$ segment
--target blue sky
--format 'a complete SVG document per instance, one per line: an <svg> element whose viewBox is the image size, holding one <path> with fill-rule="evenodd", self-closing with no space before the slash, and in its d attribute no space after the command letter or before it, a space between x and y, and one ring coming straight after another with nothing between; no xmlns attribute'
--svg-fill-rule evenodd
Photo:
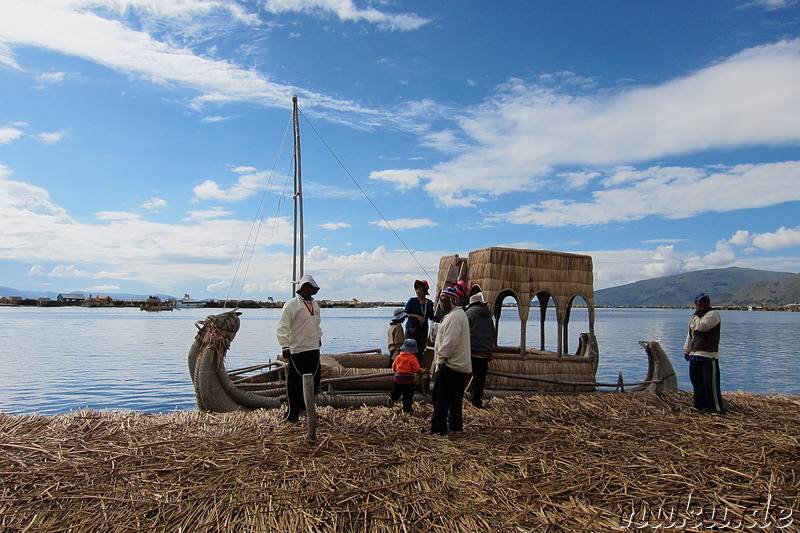
<svg viewBox="0 0 800 533"><path fill-rule="evenodd" d="M0 0L0 285L53 292L190 294L197 298L287 298L291 279L290 119L292 94L298 95L302 116L306 267L324 288L318 297L402 300L412 295L413 279L436 276L440 256L494 245L586 253L594 256L596 289L693 270L733 266L800 272L800 7L795 0L576 2L572 1L438 2L399 0Z"/></svg>

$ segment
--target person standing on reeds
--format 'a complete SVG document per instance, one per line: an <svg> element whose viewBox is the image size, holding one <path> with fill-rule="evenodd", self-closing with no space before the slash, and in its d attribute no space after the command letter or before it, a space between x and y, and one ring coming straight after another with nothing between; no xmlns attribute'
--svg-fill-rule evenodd
<svg viewBox="0 0 800 533"><path fill-rule="evenodd" d="M408 315L408 319L406 323L406 333L405 337L414 339L417 343L419 351L418 356L421 360L422 355L425 351L427 345L428 335L428 320L439 321L434 315L434 306L432 301L427 298L429 291L429 285L427 281L423 280L415 280L414 285L416 296L408 300L404 310Z"/></svg>
<svg viewBox="0 0 800 533"><path fill-rule="evenodd" d="M278 342L282 349L282 355L287 361L287 370L286 383L288 407L285 420L294 423L298 422L300 413L305 411L303 388L303 374L314 374L315 392L319 389L321 375L320 358L320 350L322 339L320 309L313 296L321 289L311 275L304 275L299 281L295 297L284 305L278 324L276 332Z"/></svg>
<svg viewBox="0 0 800 533"><path fill-rule="evenodd" d="M434 368L438 372L433 391L434 412L432 416L430 434L446 435L449 431L463 431L462 403L468 377L471 370L470 337L469 321L463 309L459 306L460 297L456 290L448 286L440 294L440 306L444 314L435 342L434 353Z"/></svg>
<svg viewBox="0 0 800 533"><path fill-rule="evenodd" d="M389 397L392 404L402 397L403 401L403 411L407 413L413 413L413 399L415 383L415 374L419 373L421 369L417 354L418 350L416 341L412 339L407 339L403 342L401 350L393 362L392 368L395 372L393 379L393 387Z"/></svg>
<svg viewBox="0 0 800 533"><path fill-rule="evenodd" d="M388 333L388 349L391 362L395 359L400 352L402 346L405 340L405 334L403 324L408 315L402 307L395 309L393 317L390 322Z"/></svg>
<svg viewBox="0 0 800 533"><path fill-rule="evenodd" d="M492 351L495 338L495 329L490 310L484 301L481 292L470 297L466 312L469 323L470 333L470 349L471 353L472 381L471 404L480 409L484 408L483 398L488 366L493 357Z"/></svg>
<svg viewBox="0 0 800 533"><path fill-rule="evenodd" d="M685 358L689 363L689 374L694 393L692 411L702 411L707 410L712 415L720 415L723 411L723 403L720 385L719 360L719 345L721 334L721 319L719 313L711 308L710 298L707 293L701 292L695 296L695 305L696 309L689 324L689 330L684 347Z"/></svg>

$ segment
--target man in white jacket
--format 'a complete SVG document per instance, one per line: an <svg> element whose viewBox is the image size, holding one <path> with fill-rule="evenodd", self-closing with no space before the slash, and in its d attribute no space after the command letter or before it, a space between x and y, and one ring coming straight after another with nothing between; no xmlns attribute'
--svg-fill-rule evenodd
<svg viewBox="0 0 800 533"><path fill-rule="evenodd" d="M322 335L320 313L320 309L313 297L320 288L311 275L305 275L299 280L295 298L285 303L278 324L276 333L278 342L282 349L282 355L287 361L287 375L286 382L288 409L286 417L287 421L294 423L298 421L300 413L305 410L302 378L303 374L314 374L315 392L319 388L321 372L320 363L320 351Z"/></svg>
<svg viewBox="0 0 800 533"><path fill-rule="evenodd" d="M460 296L453 288L447 287L440 294L440 304L445 315L439 326L434 349L434 365L438 373L433 392L434 411L432 416L430 434L446 435L449 431L463 431L462 400L471 368L470 334L469 321L464 311L460 306Z"/></svg>

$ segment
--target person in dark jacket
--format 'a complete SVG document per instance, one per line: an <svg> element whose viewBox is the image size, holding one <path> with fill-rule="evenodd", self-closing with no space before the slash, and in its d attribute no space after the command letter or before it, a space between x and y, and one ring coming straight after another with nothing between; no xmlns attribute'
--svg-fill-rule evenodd
<svg viewBox="0 0 800 533"><path fill-rule="evenodd" d="M720 415L723 411L723 405L720 385L719 362L719 347L721 328L721 319L719 313L711 308L710 298L707 293L701 292L695 298L696 309L691 319L684 347L685 358L689 363L689 373L694 392L692 411L707 411L713 415Z"/></svg>
<svg viewBox="0 0 800 533"><path fill-rule="evenodd" d="M473 376L472 382L471 403L478 408L483 408L483 397L489 362L493 359L492 351L495 339L495 329L490 310L484 301L481 292L470 297L466 312L470 329L470 341L472 372Z"/></svg>

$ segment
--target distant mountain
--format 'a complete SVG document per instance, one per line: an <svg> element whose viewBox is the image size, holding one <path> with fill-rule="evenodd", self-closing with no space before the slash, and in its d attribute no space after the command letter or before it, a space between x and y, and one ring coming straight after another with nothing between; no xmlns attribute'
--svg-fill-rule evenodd
<svg viewBox="0 0 800 533"><path fill-rule="evenodd" d="M765 303L772 305L781 305L798 301L798 291L800 291L800 275L784 272L777 272L734 267L720 269L710 269L691 272L636 282L616 287L595 291L595 305L602 306L659 307L669 307L692 306L694 295L699 292L707 292L711 297L713 305L754 305Z"/></svg>
<svg viewBox="0 0 800 533"><path fill-rule="evenodd" d="M118 300L129 301L145 299L151 296L157 296L163 300L173 296L162 294L148 294L144 295L136 294L119 293L76 291L71 291L49 292L21 290L4 286L0 286L0 296L10 297L13 296L19 296L25 299L49 298L54 300L61 294L70 292L75 293L75 292L83 294L88 297L90 294L94 295L109 296Z"/></svg>
<svg viewBox="0 0 800 533"><path fill-rule="evenodd" d="M788 303L800 302L800 273L777 281L768 281L758 282L747 285L736 292L730 299L730 303L734 305L753 305L757 304L774 305L784 305Z"/></svg>

